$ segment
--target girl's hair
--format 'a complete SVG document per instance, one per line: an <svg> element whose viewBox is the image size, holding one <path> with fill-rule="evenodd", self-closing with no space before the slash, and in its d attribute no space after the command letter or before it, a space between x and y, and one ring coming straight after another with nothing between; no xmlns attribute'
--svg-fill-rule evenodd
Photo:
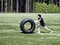
<svg viewBox="0 0 60 45"><path fill-rule="evenodd" d="M39 17L41 17L41 14L38 14Z"/></svg>

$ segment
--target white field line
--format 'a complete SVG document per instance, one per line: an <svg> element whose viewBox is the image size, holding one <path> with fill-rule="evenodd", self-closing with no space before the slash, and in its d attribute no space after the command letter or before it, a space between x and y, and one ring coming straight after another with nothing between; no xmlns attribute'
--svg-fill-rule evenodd
<svg viewBox="0 0 60 45"><path fill-rule="evenodd" d="M11 25L18 26L18 24L13 23L15 24L11 23L0 23L0 25Z"/></svg>
<svg viewBox="0 0 60 45"><path fill-rule="evenodd" d="M0 30L0 33L2 33L9 32L7 33L16 32L21 32L17 30Z"/></svg>
<svg viewBox="0 0 60 45"><path fill-rule="evenodd" d="M44 14L53 15L60 15L60 13L0 13L0 15L11 15L9 16L14 15L25 15L30 14L28 15L35 14L41 14L46 15Z"/></svg>

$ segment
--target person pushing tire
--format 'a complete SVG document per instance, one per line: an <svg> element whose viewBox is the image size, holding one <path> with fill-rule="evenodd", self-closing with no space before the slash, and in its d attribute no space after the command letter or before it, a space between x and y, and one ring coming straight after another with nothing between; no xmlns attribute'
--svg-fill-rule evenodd
<svg viewBox="0 0 60 45"><path fill-rule="evenodd" d="M41 26L50 33L54 32L50 29L48 28L47 27L44 21L44 20L41 15L42 14L38 14L38 20L34 22L36 23L39 22L40 23L37 27L38 32L36 33L41 33L40 30L39 26L40 27Z"/></svg>

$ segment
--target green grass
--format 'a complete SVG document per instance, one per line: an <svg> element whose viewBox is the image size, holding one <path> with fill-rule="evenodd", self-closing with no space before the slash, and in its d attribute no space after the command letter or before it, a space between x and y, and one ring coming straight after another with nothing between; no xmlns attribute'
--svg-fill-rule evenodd
<svg viewBox="0 0 60 45"><path fill-rule="evenodd" d="M51 33L47 33L37 34L32 33L34 34L25 34L21 33L21 31L19 27L20 26L20 22L24 19L26 18L30 18L34 20L38 19L37 18L37 13L34 14L33 12L33 14L29 13L24 13L26 14L20 13L21 14L17 13L6 13L8 14L4 13L0 13L0 45L60 45L60 14L42 14L42 18L43 17L45 21L47 26L49 26L47 27L51 29L55 32ZM47 32L45 30L41 28L41 32ZM36 33L36 28L35 31Z"/></svg>

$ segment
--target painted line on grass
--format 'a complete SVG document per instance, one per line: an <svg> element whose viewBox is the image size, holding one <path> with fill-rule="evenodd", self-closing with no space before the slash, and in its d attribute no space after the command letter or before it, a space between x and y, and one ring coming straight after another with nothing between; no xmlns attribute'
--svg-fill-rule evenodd
<svg viewBox="0 0 60 45"><path fill-rule="evenodd" d="M0 33L5 33L16 32L21 32L17 30L0 30Z"/></svg>

